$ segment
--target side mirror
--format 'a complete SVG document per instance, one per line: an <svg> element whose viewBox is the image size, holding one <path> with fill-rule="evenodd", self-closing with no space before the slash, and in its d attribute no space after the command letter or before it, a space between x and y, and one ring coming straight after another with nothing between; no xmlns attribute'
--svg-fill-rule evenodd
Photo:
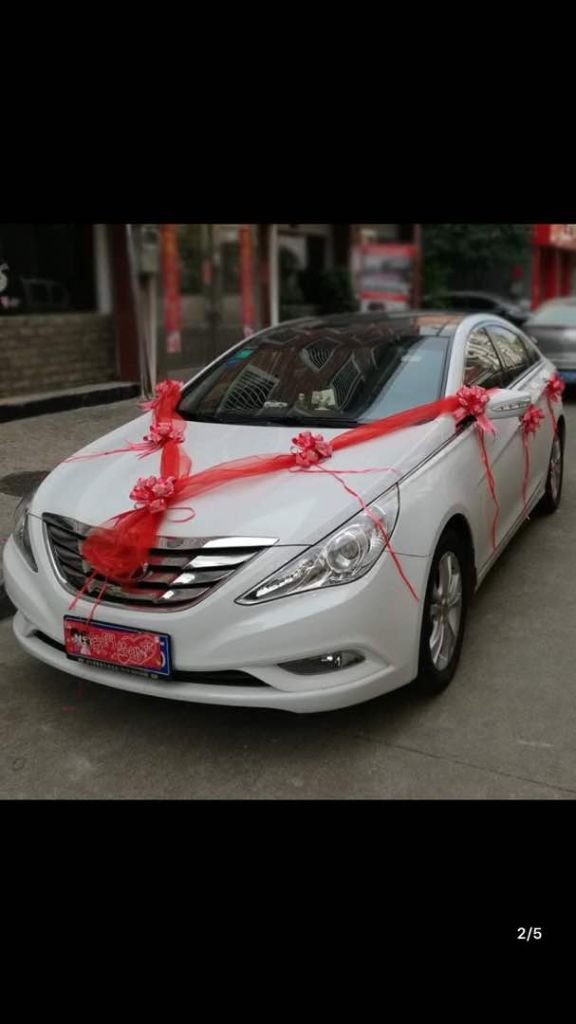
<svg viewBox="0 0 576 1024"><path fill-rule="evenodd" d="M511 389L499 389L497 393L491 396L487 406L486 411L488 418L495 420L499 419L514 418L522 417L529 407L532 400L530 396L523 391Z"/></svg>

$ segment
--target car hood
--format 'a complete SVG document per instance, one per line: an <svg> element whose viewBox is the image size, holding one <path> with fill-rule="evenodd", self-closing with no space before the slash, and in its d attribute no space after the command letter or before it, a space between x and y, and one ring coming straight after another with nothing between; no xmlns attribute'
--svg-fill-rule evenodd
<svg viewBox="0 0 576 1024"><path fill-rule="evenodd" d="M357 500L335 479L323 473L284 471L229 483L181 503L196 512L193 520L176 522L187 514L174 511L163 520L161 535L180 537L244 536L273 538L286 545L302 545L316 542L360 509ZM47 512L72 518L89 525L98 525L134 507L128 495L139 476L160 475L160 452L141 458L130 452L60 464L39 487L29 510L38 517ZM345 476L346 483L367 501L375 499L440 446L454 432L452 417L445 417L339 451L323 465L329 470L368 469L379 471ZM298 427L265 427L191 422L187 424L185 448L192 461L192 472L199 472L225 461L256 455L289 452ZM94 454L141 441L149 426L149 416L141 417L90 445L77 454ZM324 437L330 441L344 430L323 428Z"/></svg>

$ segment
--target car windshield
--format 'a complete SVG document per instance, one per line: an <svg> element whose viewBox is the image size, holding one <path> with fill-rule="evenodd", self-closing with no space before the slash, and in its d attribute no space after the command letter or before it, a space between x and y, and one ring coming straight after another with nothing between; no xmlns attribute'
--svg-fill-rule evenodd
<svg viewBox="0 0 576 1024"><path fill-rule="evenodd" d="M316 322L283 326L264 332L228 353L214 366L185 388L178 410L188 420L257 425L303 425L350 426L372 421L415 406L437 400L441 396L447 359L455 324L444 317L422 315L393 322L384 320L352 321L336 326Z"/></svg>
<svg viewBox="0 0 576 1024"><path fill-rule="evenodd" d="M576 325L576 304L558 303L551 303L541 306L530 318L529 325L572 326Z"/></svg>

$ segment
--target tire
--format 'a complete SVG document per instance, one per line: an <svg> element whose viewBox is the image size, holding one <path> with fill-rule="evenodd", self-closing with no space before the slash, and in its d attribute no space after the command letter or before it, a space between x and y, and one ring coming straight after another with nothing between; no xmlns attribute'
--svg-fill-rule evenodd
<svg viewBox="0 0 576 1024"><path fill-rule="evenodd" d="M545 494L537 506L537 512L546 515L552 514L557 511L561 501L564 470L564 432L562 424L558 425L558 434L554 439L552 446L547 476Z"/></svg>
<svg viewBox="0 0 576 1024"><path fill-rule="evenodd" d="M441 693L450 683L458 666L464 635L468 608L472 590L473 566L469 547L459 532L448 528L440 539L431 565L424 605L420 641L418 675L413 685L416 692L430 696ZM452 582L457 576L459 580L459 605L444 606L439 599L450 601L450 590L456 595L458 585ZM443 595L448 587L448 595Z"/></svg>

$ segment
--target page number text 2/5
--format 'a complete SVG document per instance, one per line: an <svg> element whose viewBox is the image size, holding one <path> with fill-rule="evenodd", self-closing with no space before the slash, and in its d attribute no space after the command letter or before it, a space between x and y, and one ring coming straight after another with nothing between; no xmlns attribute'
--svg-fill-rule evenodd
<svg viewBox="0 0 576 1024"><path fill-rule="evenodd" d="M521 927L517 929L517 939L529 942L532 940L541 940L543 931L541 927Z"/></svg>

